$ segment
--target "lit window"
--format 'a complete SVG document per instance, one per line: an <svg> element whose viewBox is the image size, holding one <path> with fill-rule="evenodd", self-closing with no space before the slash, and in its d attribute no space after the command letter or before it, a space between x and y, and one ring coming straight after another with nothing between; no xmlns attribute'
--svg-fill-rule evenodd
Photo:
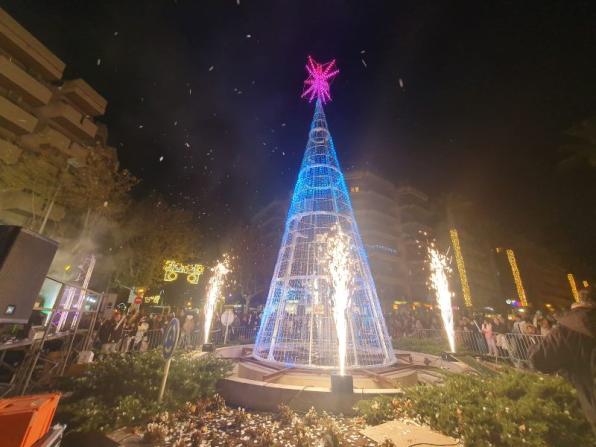
<svg viewBox="0 0 596 447"><path fill-rule="evenodd" d="M354 186L350 188L350 191L353 192L359 192L359 186Z"/></svg>

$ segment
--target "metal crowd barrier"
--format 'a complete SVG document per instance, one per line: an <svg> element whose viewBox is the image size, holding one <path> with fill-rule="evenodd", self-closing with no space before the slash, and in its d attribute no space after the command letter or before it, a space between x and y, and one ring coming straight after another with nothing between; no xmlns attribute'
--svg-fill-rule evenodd
<svg viewBox="0 0 596 447"><path fill-rule="evenodd" d="M456 350L460 352L468 352L477 355L486 356L509 361L518 367L525 367L529 366L529 356L530 348L535 345L543 342L544 336L516 333L493 333L494 341L494 345L491 350L483 333L476 331L455 331L455 342ZM446 341L446 336L443 330L431 329L421 329L413 332L409 337L434 340L439 341ZM399 348L399 337L396 344Z"/></svg>
<svg viewBox="0 0 596 447"><path fill-rule="evenodd" d="M145 351L158 348L162 346L163 338L164 334L162 329L154 329L143 332L134 329L124 330L121 340L113 347L112 352L124 352ZM221 346L227 344L248 344L254 342L258 329L257 327L241 326L243 327L229 327L227 337L224 329L216 329L211 332L210 338L210 342L217 346ZM181 332L178 346L182 349L197 349L201 347L204 341L204 336L202 330L195 330L190 334Z"/></svg>

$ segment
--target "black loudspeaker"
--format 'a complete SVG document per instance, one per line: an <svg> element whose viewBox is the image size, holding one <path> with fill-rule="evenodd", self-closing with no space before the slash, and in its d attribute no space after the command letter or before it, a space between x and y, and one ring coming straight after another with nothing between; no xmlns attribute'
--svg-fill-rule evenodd
<svg viewBox="0 0 596 447"><path fill-rule="evenodd" d="M0 323L28 323L33 307L58 247L56 242L41 236L31 231L15 226L8 226L0 225Z"/></svg>

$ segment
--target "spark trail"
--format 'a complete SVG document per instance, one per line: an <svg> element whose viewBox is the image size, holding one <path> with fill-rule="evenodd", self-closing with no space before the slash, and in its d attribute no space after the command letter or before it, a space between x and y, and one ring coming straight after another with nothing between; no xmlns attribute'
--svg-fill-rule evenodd
<svg viewBox="0 0 596 447"><path fill-rule="evenodd" d="M428 244L428 259L430 271L430 285L435 293L437 303L440 309L441 315L451 351L455 353L454 326L452 303L452 293L449 288L448 275L450 271L449 264L446 256L440 253L433 244Z"/></svg>
<svg viewBox="0 0 596 447"><path fill-rule="evenodd" d="M347 346L347 312L350 305L351 292L354 274L353 268L354 262L351 256L351 241L350 236L343 232L340 226L337 224L327 238L327 244L328 266L333 288L332 296L333 316L335 324L338 341L338 359L340 375L345 375L345 369Z"/></svg>
<svg viewBox="0 0 596 447"><path fill-rule="evenodd" d="M227 274L231 272L229 264L229 257L225 254L222 261L218 261L215 267L211 268L212 274L209 282L206 300L204 308L205 319L204 324L204 343L208 343L214 313L217 303L221 296L221 292L225 283L225 278Z"/></svg>

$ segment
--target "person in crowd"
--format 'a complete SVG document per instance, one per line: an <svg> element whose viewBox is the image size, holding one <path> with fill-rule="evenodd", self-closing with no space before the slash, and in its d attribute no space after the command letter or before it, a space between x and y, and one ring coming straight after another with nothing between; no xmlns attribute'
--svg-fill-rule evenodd
<svg viewBox="0 0 596 447"><path fill-rule="evenodd" d="M540 335L545 336L547 336L551 329L551 325L548 319L546 318L542 318L539 322Z"/></svg>
<svg viewBox="0 0 596 447"><path fill-rule="evenodd" d="M525 320L525 324L522 329L523 329L523 334L528 335L535 335L539 334L539 329L535 326L530 318L526 318Z"/></svg>
<svg viewBox="0 0 596 447"><path fill-rule="evenodd" d="M589 288L580 290L579 297L579 302L573 304L570 312L558 318L558 324L550 330L544 341L531 347L530 352L530 361L533 367L539 371L546 373L562 372L576 388L579 401L586 417L590 423L596 435L596 299L593 289Z"/></svg>
<svg viewBox="0 0 596 447"><path fill-rule="evenodd" d="M123 327L122 340L120 348L121 352L128 352L132 343L134 336L133 331L137 332L136 331L136 311L132 310L129 314L123 317Z"/></svg>
<svg viewBox="0 0 596 447"><path fill-rule="evenodd" d="M147 331L148 332L149 328L149 324L147 316L142 316L139 321L136 332L134 338L133 344L133 348L135 351L139 351L143 352L147 350L148 346L148 342L146 336Z"/></svg>
<svg viewBox="0 0 596 447"><path fill-rule="evenodd" d="M497 357L498 353L495 337L493 333L493 327L491 322L487 317L482 324L481 329L485 339L488 349L488 354Z"/></svg>
<svg viewBox="0 0 596 447"><path fill-rule="evenodd" d="M188 314L185 318L182 327L182 334L181 347L187 347L191 345L191 340L192 334L195 328L195 323L193 314Z"/></svg>
<svg viewBox="0 0 596 447"><path fill-rule="evenodd" d="M114 311L111 318L106 320L102 323L98 332L98 337L101 347L101 352L103 353L118 352L118 347L121 341L124 327L124 319L119 311Z"/></svg>

